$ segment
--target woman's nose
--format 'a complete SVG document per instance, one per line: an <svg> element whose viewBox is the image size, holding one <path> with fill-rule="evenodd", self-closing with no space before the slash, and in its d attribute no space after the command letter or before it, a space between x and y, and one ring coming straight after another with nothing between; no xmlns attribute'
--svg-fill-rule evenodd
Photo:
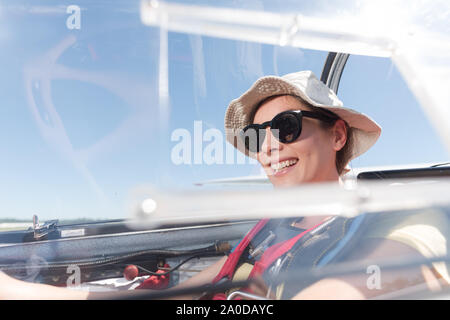
<svg viewBox="0 0 450 320"><path fill-rule="evenodd" d="M279 140L276 137L278 133L277 130L271 130L269 126L266 129L265 136L264 140L261 146L261 152L263 152L269 155L274 151L280 149L281 147Z"/></svg>

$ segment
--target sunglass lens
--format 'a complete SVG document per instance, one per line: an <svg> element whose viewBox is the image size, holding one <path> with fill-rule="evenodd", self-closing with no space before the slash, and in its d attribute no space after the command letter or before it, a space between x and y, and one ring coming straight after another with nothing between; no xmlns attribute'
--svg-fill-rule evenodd
<svg viewBox="0 0 450 320"><path fill-rule="evenodd" d="M298 119L294 114L288 114L281 115L281 116L275 120L273 122L272 130L276 130L276 134L278 134L278 140L283 143L290 143L296 140L300 134L301 128L301 124Z"/></svg>

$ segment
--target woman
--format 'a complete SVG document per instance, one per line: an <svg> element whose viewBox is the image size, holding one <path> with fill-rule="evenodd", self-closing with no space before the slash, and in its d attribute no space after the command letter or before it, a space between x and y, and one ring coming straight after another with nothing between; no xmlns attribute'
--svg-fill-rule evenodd
<svg viewBox="0 0 450 320"><path fill-rule="evenodd" d="M225 127L228 141L243 153L258 160L275 188L322 182L339 182L341 176L346 173L348 162L368 150L380 136L381 128L367 116L345 107L335 94L310 71L302 71L279 77L269 76L258 79L248 91L230 103L225 116ZM364 218L346 219L328 216L262 221L248 234L228 258L224 258L211 268L186 282L183 286L225 279L241 280L259 276L267 277L290 271L294 278L296 268L303 269L334 261L356 261L370 263L391 257L419 258L423 255L430 257L430 252L439 247L435 255L446 255L446 241L447 219L440 213L433 212L409 217L381 216L361 222ZM450 280L445 265L440 264L431 269L424 267L398 271L383 271L382 279L375 287L367 285L369 275L365 273L345 277L317 280L290 281L267 292L266 288L253 287L253 293L282 299L367 298L398 290L410 285L422 283L426 280L428 285L436 284L436 278L443 278L446 283ZM357 244L347 240L349 230L356 224L362 237L355 237ZM265 253L256 254L262 243ZM223 294L212 297L216 299L226 298ZM347 241L345 246L338 249L343 240Z"/></svg>
<svg viewBox="0 0 450 320"><path fill-rule="evenodd" d="M306 183L339 182L340 176L345 173L348 162L368 150L377 140L381 131L380 127L367 116L345 107L335 94L309 71L302 71L279 77L270 76L261 78L243 95L230 103L225 115L225 127L228 141L245 154L257 158L275 188L301 185ZM180 288L231 279L240 280L249 278L266 279L283 271L293 271L297 268L311 268L327 261L371 261L392 256L418 257L425 247L442 246L443 241L428 233L430 229L416 228L419 239L396 232L405 228L405 221L394 220L386 225L385 220L370 221L370 228L360 228L366 237L355 246L348 240L343 249L336 250L348 236L349 230L357 223L364 225L358 220L326 216L294 219L282 219L262 220L253 228L228 257L223 258L202 272L176 287ZM317 299L336 298L353 299L368 298L405 287L405 283L436 283L436 276L449 280L445 268L428 269L423 267L393 272L383 272L380 288L367 287L367 273L347 277L293 281L270 289L264 284L243 289L258 295L284 299ZM71 299L112 297L116 294L94 293L61 289L43 285L23 283L0 273L0 281L3 285L3 297L20 298L66 298ZM439 216L427 215L425 223L431 223L431 227L446 225L446 220ZM406 226L424 225L423 218L419 217L419 222L410 219ZM225 292L208 298L222 299L232 292ZM190 295L179 297L184 299L197 297Z"/></svg>

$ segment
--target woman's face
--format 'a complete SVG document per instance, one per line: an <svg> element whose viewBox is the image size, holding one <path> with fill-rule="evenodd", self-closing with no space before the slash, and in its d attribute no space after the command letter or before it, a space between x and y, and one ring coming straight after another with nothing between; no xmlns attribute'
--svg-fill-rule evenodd
<svg viewBox="0 0 450 320"><path fill-rule="evenodd" d="M258 160L264 169L270 180L275 187L286 186L292 186L312 182L337 181L339 177L335 163L336 151L336 140L332 130L325 130L320 125L319 120L303 117L301 134L297 140L292 143L286 144L279 142L272 134L269 127L266 130L266 136L260 151L257 155ZM294 97L286 95L272 98L261 105L256 112L253 122L259 124L271 120L278 114L284 111L293 110L309 110L309 108L302 104L299 100Z"/></svg>

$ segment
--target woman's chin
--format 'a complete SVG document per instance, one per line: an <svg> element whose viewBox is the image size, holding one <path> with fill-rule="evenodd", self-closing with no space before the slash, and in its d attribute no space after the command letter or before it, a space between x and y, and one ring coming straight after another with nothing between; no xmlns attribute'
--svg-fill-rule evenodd
<svg viewBox="0 0 450 320"><path fill-rule="evenodd" d="M303 179L299 179L299 177L291 177L287 176L281 177L273 177L275 176L269 177L269 181L270 180L274 187L293 187L301 185L305 183L307 183L307 181L303 181Z"/></svg>

